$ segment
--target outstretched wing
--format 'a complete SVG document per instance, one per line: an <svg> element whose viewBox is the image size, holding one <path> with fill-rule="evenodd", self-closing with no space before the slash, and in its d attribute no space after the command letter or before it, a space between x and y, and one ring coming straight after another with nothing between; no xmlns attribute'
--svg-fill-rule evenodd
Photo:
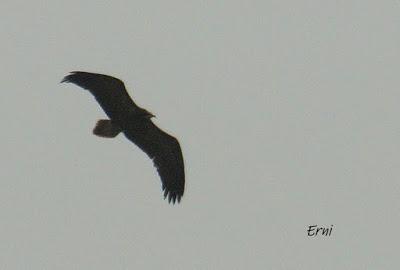
<svg viewBox="0 0 400 270"><path fill-rule="evenodd" d="M176 200L179 203L184 193L185 182L184 163L180 145L177 139L161 130L149 119L143 127L143 132L138 133L136 130L125 130L125 136L139 147L152 159L160 177L162 182L162 188L164 192L164 198L168 197L168 201L175 203Z"/></svg>
<svg viewBox="0 0 400 270"><path fill-rule="evenodd" d="M127 92L123 82L120 80L114 77L106 75L79 71L75 71L65 77L61 82L73 83L81 87L90 91L94 96L107 115L112 119L116 119L127 112L136 108L137 107Z"/></svg>

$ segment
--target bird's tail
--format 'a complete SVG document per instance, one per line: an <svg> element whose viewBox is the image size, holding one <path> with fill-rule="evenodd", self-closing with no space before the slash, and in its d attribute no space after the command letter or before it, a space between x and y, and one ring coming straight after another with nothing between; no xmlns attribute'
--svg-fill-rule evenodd
<svg viewBox="0 0 400 270"><path fill-rule="evenodd" d="M121 128L110 120L106 119L102 119L97 121L96 125L93 130L93 134L94 134L100 137L109 138L113 138L115 137L122 131Z"/></svg>

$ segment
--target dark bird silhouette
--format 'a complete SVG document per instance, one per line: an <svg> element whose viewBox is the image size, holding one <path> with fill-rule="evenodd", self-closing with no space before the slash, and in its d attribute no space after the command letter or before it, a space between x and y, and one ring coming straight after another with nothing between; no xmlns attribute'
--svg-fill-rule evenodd
<svg viewBox="0 0 400 270"><path fill-rule="evenodd" d="M140 148L152 159L162 181L162 188L164 192L164 199L168 197L168 201L175 203L176 200L179 203L184 193L185 178L184 171L184 163L181 148L177 139L158 128L150 119L155 116L146 110L136 105L128 94L123 82L116 78L106 75L77 71L73 71L60 82L73 83L91 92L109 118L100 120L96 124L93 133L98 136L108 138L112 138L117 136L121 132L131 141Z"/></svg>

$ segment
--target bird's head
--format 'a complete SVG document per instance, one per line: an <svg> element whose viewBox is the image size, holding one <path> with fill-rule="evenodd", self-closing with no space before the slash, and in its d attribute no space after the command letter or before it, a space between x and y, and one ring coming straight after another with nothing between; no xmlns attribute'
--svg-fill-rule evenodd
<svg viewBox="0 0 400 270"><path fill-rule="evenodd" d="M146 118L150 119L154 117L155 119L156 117L156 116L150 112L149 111L147 115L146 113Z"/></svg>
<svg viewBox="0 0 400 270"><path fill-rule="evenodd" d="M157 116L154 115L154 114L144 109L142 109L142 110L141 114L142 113L144 118L150 119Z"/></svg>

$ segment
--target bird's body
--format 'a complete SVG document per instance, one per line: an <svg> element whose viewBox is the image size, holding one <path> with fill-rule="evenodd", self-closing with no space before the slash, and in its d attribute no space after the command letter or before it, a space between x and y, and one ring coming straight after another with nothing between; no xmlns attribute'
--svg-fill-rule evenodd
<svg viewBox="0 0 400 270"><path fill-rule="evenodd" d="M169 202L180 201L183 195L185 182L184 165L182 153L178 140L160 129L153 123L151 119L154 115L146 110L136 105L128 94L122 81L116 78L107 75L77 71L72 73L64 78L61 82L70 82L89 90L94 96L109 118L98 121L93 131L95 135L103 137L112 138L116 136L121 132L131 141L144 151L153 161L162 181L162 187L164 191L164 197L168 197Z"/></svg>

